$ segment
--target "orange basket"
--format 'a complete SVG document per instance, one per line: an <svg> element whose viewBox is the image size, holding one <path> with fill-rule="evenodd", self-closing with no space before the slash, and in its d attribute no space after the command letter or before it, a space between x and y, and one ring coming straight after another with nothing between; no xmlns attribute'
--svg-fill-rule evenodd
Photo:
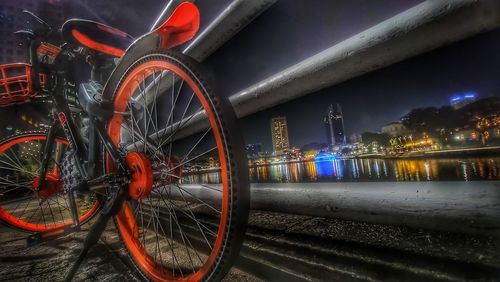
<svg viewBox="0 0 500 282"><path fill-rule="evenodd" d="M39 94L33 90L32 74L31 65L23 63L12 64L0 65L0 106L6 106L21 102L25 102L34 96ZM40 76L40 81L42 85L45 84L46 76L42 74Z"/></svg>

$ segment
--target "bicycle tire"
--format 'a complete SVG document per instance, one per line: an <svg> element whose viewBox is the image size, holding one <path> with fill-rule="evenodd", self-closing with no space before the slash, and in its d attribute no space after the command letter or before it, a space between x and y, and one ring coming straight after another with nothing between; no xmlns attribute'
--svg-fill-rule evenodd
<svg viewBox="0 0 500 282"><path fill-rule="evenodd" d="M156 50L142 55L125 67L121 67L123 73L114 73L110 82L119 81L114 88L112 100L115 106L115 114L108 124L108 132L116 146L123 150L125 128L136 127L140 129L140 125L134 123L132 106L124 106L132 103L132 96L148 78L153 73L167 70L172 76L172 82L176 75L191 88L205 111L216 143L220 166L222 187L221 211L216 235L213 241L213 246L202 265L195 269L191 260L192 272L184 275L181 267L176 271L175 262L179 263L173 250L179 238L174 241L173 221L178 221L175 205L171 199L158 204L158 210L169 204L171 241L166 249L170 247L172 267L167 267L161 255L161 245L159 241L160 227L156 227L156 244L160 245L160 262L157 261L156 252L153 260L146 242L140 243L140 235L149 232L147 227L139 226L139 213L132 212L132 207L138 208L145 199L127 201L120 212L114 219L121 239L130 258L138 271L144 278L157 281L171 281L175 280L192 281L219 281L227 274L238 254L242 244L247 223L249 208L249 191L248 168L242 139L234 112L228 100L216 95L203 76L200 66L191 58L170 50ZM182 240L190 259L190 248L195 249L191 243L187 246L190 239L187 232L183 235L182 224L176 223ZM124 127L125 120L124 113L128 107L129 113L130 125ZM195 215L191 211L192 219L198 226L200 233L204 233ZM141 217L146 213L154 221L155 212L150 209L149 213L141 211ZM172 113L176 105L174 100L174 90L172 90ZM161 226L166 242L169 238ZM113 171L113 165L108 164L108 169ZM147 105L141 110L148 113ZM136 132L129 132L128 135L135 136ZM167 187L160 184L157 189ZM162 225L158 214L158 225ZM171 146L169 158L173 155ZM144 154L149 150L145 145ZM156 81L155 75L150 81ZM209 246L208 238L203 234ZM179 94L183 86L181 82ZM143 131L148 131L145 125ZM148 198L151 204L154 200ZM181 185L177 183L178 190ZM171 87L175 88L175 82ZM125 94L128 89L129 94Z"/></svg>
<svg viewBox="0 0 500 282"><path fill-rule="evenodd" d="M38 192L30 190L37 176L35 172L28 171L28 161L32 161L42 155L40 151L31 152L31 147L32 143L47 140L46 132L40 131L28 131L12 135L0 140L0 160L3 170L0 174L0 180L1 184L0 193L0 221L9 226L22 231L29 232L43 232L62 227L68 226L72 224L71 215L68 211L68 204L61 199L64 194L61 187L57 187L58 191L50 191L42 189ZM97 212L99 205L97 201L88 204L81 201L78 207L83 213L80 217L80 222L84 223L91 219ZM32 203L33 199L39 199L39 207L34 210L31 214L25 214ZM7 175L8 172L18 173L17 182L11 181ZM65 138L58 137L55 142L61 144L67 144L68 142ZM62 185L60 177L56 177L52 184ZM20 202L13 208L8 206L7 202ZM20 193L21 190L24 194L23 198L12 194L16 193ZM17 150L12 149L14 146L18 146ZM23 176L22 174L29 174L29 176ZM22 182L18 180L21 175ZM19 154L19 149L24 152ZM43 145L39 148L43 151ZM25 168L26 172L20 171ZM4 195L9 192L11 195ZM21 164L26 165L21 167Z"/></svg>

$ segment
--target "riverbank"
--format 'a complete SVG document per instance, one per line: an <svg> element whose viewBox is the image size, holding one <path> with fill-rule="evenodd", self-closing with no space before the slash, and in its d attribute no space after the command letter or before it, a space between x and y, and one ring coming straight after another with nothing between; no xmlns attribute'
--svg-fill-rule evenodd
<svg viewBox="0 0 500 282"><path fill-rule="evenodd" d="M487 146L489 147L466 148L459 148L430 151L421 152L413 153L409 155L402 156L399 158L430 158L428 157L437 158L446 158L477 157L500 156L500 146Z"/></svg>

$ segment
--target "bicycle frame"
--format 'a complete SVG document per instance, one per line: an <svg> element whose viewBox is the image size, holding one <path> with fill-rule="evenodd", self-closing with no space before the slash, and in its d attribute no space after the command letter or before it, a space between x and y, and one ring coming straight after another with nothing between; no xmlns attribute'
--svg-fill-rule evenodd
<svg viewBox="0 0 500 282"><path fill-rule="evenodd" d="M68 274L66 279L71 280L88 251L99 239L109 219L119 212L128 196L128 184L131 179L125 156L122 155L109 136L106 127L108 120L100 116L94 116L90 111L86 112L90 121L88 141L88 145L79 129L75 120L66 95L67 87L75 87L70 69L73 65L74 59L78 57L80 51L86 57L85 50L91 50L92 54L99 53L122 58L109 77L101 93L103 100L112 101L115 88L119 83L120 75L128 65L144 53L157 49L165 49L177 46L193 38L199 27L199 12L195 5L189 2L184 2L179 5L168 19L152 31L136 40L125 50L121 50L93 39L90 34L84 34L69 23L67 31L74 37L66 37L78 46L85 48L77 50L70 44L63 46L50 67L44 66L38 61L37 49L43 41L43 37L50 32L50 28L43 32L43 36L37 37L28 31L20 31L33 37L30 42L30 54L32 66L32 77L34 90L50 96L52 101L50 124L47 134L47 140L41 157L42 161L39 176L38 187L32 187L36 190L46 184L49 164L56 138L62 130L68 142L69 148L74 155L76 168L83 179L76 187L71 187L67 192L73 224L72 228L79 230L80 223L76 205L74 192L95 192L107 187L108 194L106 198L99 197L100 214L97 220L92 226L85 240L82 252ZM117 168L106 174L101 174L95 164L99 157L105 158L107 168L113 166ZM44 67L48 71L46 83L42 86L37 79ZM98 28L119 36L123 36L120 32L112 28L95 23ZM102 77L102 74L93 66L91 78ZM111 184L105 182L106 177L114 178ZM31 14L39 22L44 23L42 20ZM63 158L60 154L57 158ZM88 22L84 24L93 25ZM103 155L99 156L100 151Z"/></svg>
<svg viewBox="0 0 500 282"><path fill-rule="evenodd" d="M50 154L52 152L56 137L61 128L67 140L70 148L74 153L74 157L78 160L75 163L80 175L91 181L97 174L95 163L98 156L98 150L102 144L110 158L118 169L117 175L126 172L125 160L119 153L109 138L106 131L103 122L90 116L89 141L88 145L86 145L80 132L77 127L67 100L64 94L64 86L56 85L56 91L52 93L53 106L51 112L52 115L49 129L47 133L47 141L43 150L42 163L40 174L40 185L44 185ZM76 206L74 200L73 193L68 193L74 226L79 226L78 215L76 212ZM87 186L84 190L95 190L94 186ZM87 162L88 166L82 165L85 159ZM59 73L60 79L57 81L62 81L62 75Z"/></svg>
<svg viewBox="0 0 500 282"><path fill-rule="evenodd" d="M89 116L90 122L89 142L87 147L73 117L65 92L67 71L71 63L64 59L64 52L61 52L56 72L50 76L48 85L52 87L50 94L53 102L50 125L47 135L47 142L43 151L42 164L40 172L40 182L39 186L44 185L49 159L48 157L53 148L54 141L61 128L69 143L69 148L74 152L78 171L89 183L97 176L95 163L98 157L97 153L102 144L107 155L117 169L116 174L127 174L127 168L125 160L111 140L106 131L106 122L96 117ZM192 3L184 2L179 5L173 13L165 22L137 40L125 51L120 63L115 69L114 73L132 59L144 52L158 48L171 48L179 45L191 39L196 33L199 27L199 11ZM40 66L36 56L36 49L40 44L42 40L33 40L30 45L30 54L33 70L32 76L36 78L40 71ZM97 44L91 39L86 38L80 44L97 51L106 51L107 46ZM116 79L112 74L105 86L103 92L103 97L111 98L113 87L116 83ZM75 210L72 215L75 227L79 225L76 209L73 204L72 193L68 193L70 198L71 210ZM89 186L84 190L95 190L103 187L102 183L93 186ZM46 92L38 83L33 86L36 90ZM99 77L101 74L96 74L93 69L92 77ZM88 166L82 165L86 159Z"/></svg>

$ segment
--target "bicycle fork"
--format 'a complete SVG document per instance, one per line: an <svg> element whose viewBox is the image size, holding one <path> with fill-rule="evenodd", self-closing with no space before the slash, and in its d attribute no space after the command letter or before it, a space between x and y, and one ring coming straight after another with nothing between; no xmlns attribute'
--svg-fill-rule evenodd
<svg viewBox="0 0 500 282"><path fill-rule="evenodd" d="M47 135L47 141L40 156L41 160L41 165L39 173L39 179L38 186L33 188L35 192L43 188L47 183L47 174L52 173L56 175L60 175L61 171L60 165L63 158L64 152L63 144L58 142L54 142L57 134L59 121L54 116L54 111L53 116L50 121L50 126ZM29 246L58 237L80 230L80 223L74 194L70 192L66 194L68 195L69 208L73 222L73 226L67 226L47 231L34 233L27 238L27 243ZM55 145L55 156L54 160L55 164L53 170L49 173L48 169L51 155Z"/></svg>

